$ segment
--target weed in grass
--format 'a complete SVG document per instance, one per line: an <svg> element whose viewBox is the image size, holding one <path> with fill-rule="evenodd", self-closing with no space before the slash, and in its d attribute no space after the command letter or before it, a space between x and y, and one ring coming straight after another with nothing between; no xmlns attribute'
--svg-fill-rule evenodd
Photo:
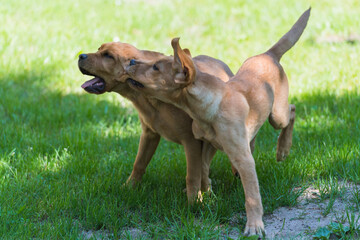
<svg viewBox="0 0 360 240"><path fill-rule="evenodd" d="M349 224L349 230L351 233L358 234L360 233L360 227L359 223L360 215L356 215L352 212L349 212L347 209L346 211L346 215L347 221Z"/></svg>
<svg viewBox="0 0 360 240"><path fill-rule="evenodd" d="M314 239L357 239L359 235L360 226L359 224L359 220L360 216L355 214L347 209L346 210L342 218L345 221L335 222L331 222L328 226L317 229L313 236ZM348 224L346 225L345 225L341 222L345 222Z"/></svg>
<svg viewBox="0 0 360 240"><path fill-rule="evenodd" d="M322 201L326 199L329 199L328 203L323 212L324 217L325 216L329 214L333 207L334 203L336 199L339 195L341 191L339 184L337 179L336 179L331 176L328 177L330 178L318 178L318 179L315 184L316 188L319 189L319 193L320 201Z"/></svg>
<svg viewBox="0 0 360 240"><path fill-rule="evenodd" d="M355 204L355 208L358 210L360 210L360 191L359 186L355 185L352 192L352 200Z"/></svg>
<svg viewBox="0 0 360 240"><path fill-rule="evenodd" d="M313 236L313 239L318 240L325 240L330 238L331 232L328 228L324 227L322 227L317 230Z"/></svg>

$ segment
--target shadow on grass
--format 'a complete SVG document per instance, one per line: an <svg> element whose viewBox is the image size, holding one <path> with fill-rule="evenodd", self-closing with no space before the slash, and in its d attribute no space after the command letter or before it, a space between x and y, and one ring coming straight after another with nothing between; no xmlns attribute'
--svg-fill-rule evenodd
<svg viewBox="0 0 360 240"><path fill-rule="evenodd" d="M301 153L306 156L306 160L313 163L307 173L309 176L318 177L327 176L331 175L351 180L356 182L360 182L360 149L359 145L360 141L360 96L358 92L348 92L338 95L326 92L311 94L306 94L294 100L297 106L297 121L295 141L297 141L298 154Z"/></svg>
<svg viewBox="0 0 360 240"><path fill-rule="evenodd" d="M165 141L161 143L144 179L145 184L139 188L132 190L122 186L131 172L133 161L136 155L140 131L140 125L135 112L93 95L62 94L60 91L52 90L47 81L52 75L44 73L26 72L22 74L10 74L0 79L2 85L0 105L1 139L0 143L1 209L1 223L3 231L15 237L20 224L28 223L28 228L40 229L51 222L64 221L79 224L80 228L93 229L117 229L121 226L133 225L134 219L153 219L155 214L162 211L162 201L167 198L178 199L179 210L186 206L186 195L181 191L185 186L185 158L181 147ZM167 207L174 207L173 203L168 202ZM151 207L151 211L142 211Z"/></svg>

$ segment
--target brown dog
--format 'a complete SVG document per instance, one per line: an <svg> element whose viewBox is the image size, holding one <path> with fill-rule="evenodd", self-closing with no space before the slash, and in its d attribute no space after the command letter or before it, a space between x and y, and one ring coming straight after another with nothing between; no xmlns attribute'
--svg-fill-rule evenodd
<svg viewBox="0 0 360 240"><path fill-rule="evenodd" d="M243 64L235 76L225 83L219 79L200 70L189 56L181 49L178 38L172 40L172 45L174 52L174 57L164 58L154 63L142 62L127 67L127 71L133 79L130 83L132 88L169 103L173 104L187 112L194 119L192 127L195 137L209 142L215 147L225 152L233 165L240 174L244 189L247 220L245 235L263 234L264 226L262 219L263 211L254 161L251 151L250 143L255 137L259 129L267 118L275 129L282 129L278 140L277 159L282 161L289 153L292 142L292 133L295 116L295 106L288 103L288 81L285 73L279 62L282 55L296 43L306 26L310 13L310 8L302 15L289 32L284 35L272 48L263 54L249 58ZM136 84L140 84L144 87L139 88Z"/></svg>
<svg viewBox="0 0 360 240"><path fill-rule="evenodd" d="M140 50L129 44L119 43L107 43L102 45L96 53L80 54L78 64L80 71L84 74L94 76L92 80L86 82L81 86L89 93L101 94L105 92L116 92L128 99L133 103L139 114L139 118L142 126L142 132L136 158L134 163L133 170L126 183L133 185L140 181L158 145L161 136L169 140L184 146L187 160L187 173L186 182L188 199L191 203L197 195L199 190L207 191L210 185L210 181L208 177L209 168L207 164L202 165L202 158L206 158L205 163L209 162L217 150L199 140L195 139L191 128L192 124L192 120L186 113L170 104L164 103L155 99L150 99L130 88L126 82L129 76L125 74L124 67L130 64L130 59L143 59L153 61L165 58L163 54L156 52ZM206 56L203 55L192 58L197 67L203 71L216 76L226 82L233 74L226 64L219 60ZM141 88L140 83L137 87Z"/></svg>

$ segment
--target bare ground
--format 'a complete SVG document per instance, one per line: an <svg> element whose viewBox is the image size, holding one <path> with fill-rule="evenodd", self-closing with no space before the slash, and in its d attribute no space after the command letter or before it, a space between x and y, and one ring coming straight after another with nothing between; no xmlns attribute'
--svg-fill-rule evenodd
<svg viewBox="0 0 360 240"><path fill-rule="evenodd" d="M348 217L354 217L355 221L359 219L359 211L353 212L355 204L354 194L360 186L350 183L339 182L338 187L338 194L333 198L321 200L321 195L319 189L312 187L307 188L302 195L298 198L299 203L294 207L282 207L275 210L272 214L263 216L266 229L266 239L311 239L315 231L321 227L326 227L332 222L337 222L342 224L345 226L349 226L349 221ZM229 236L234 239L239 239L239 232L235 232ZM358 226L360 222L356 222Z"/></svg>

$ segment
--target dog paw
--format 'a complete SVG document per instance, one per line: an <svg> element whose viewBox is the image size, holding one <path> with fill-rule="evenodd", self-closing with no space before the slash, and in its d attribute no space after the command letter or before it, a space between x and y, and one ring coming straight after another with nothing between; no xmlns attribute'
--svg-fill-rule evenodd
<svg viewBox="0 0 360 240"><path fill-rule="evenodd" d="M210 186L207 191L203 191L199 190L196 195L188 196L188 202L191 206L192 205L196 203L203 203L204 199L215 198L216 198L216 196L212 190L212 189ZM187 189L186 188L182 190L182 192L187 193Z"/></svg>
<svg viewBox="0 0 360 240"><path fill-rule="evenodd" d="M204 193L212 190L211 184L211 180L210 178L206 178L202 180L201 183L201 191L204 192Z"/></svg>
<svg viewBox="0 0 360 240"><path fill-rule="evenodd" d="M244 235L247 236L252 236L256 235L261 239L266 236L266 234L263 222L261 220L256 222L251 224L252 223L247 223L244 231Z"/></svg>
<svg viewBox="0 0 360 240"><path fill-rule="evenodd" d="M292 137L286 136L286 134L281 134L278 140L277 153L276 155L277 161L281 161L285 160L288 155L290 154L290 150L292 145Z"/></svg>
<svg viewBox="0 0 360 240"><path fill-rule="evenodd" d="M140 181L138 180L137 180L131 176L129 176L129 177L125 183L124 182L123 187L135 188L135 187L139 185Z"/></svg>
<svg viewBox="0 0 360 240"><path fill-rule="evenodd" d="M280 150L280 148L277 152L277 154L276 158L278 162L283 161L284 161L289 154L291 152L288 150Z"/></svg>

